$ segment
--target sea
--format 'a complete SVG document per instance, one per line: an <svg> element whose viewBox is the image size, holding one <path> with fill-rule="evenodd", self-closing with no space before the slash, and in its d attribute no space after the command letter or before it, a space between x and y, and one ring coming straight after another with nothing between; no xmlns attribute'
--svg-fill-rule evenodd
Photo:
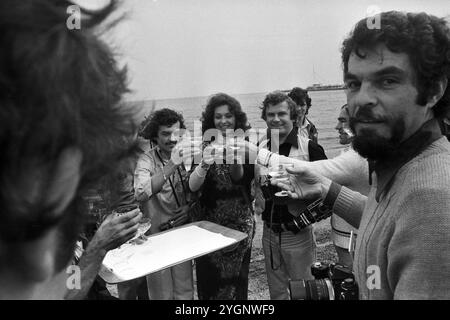
<svg viewBox="0 0 450 320"><path fill-rule="evenodd" d="M318 140L320 145L324 148L328 158L334 157L342 151L343 146L339 144L338 134L335 128L338 116L341 106L346 103L345 90L331 90L329 91L314 91L308 92L312 100L312 105L309 111L308 118L316 127L318 131ZM142 108L139 114L144 115L148 114L153 110L164 108L171 108L182 114L185 120L186 127L192 131L195 120L199 120L204 109L208 98L206 95L202 97L193 97L170 99L139 101L138 105ZM261 110L262 102L267 93L249 93L232 95L240 102L243 109L246 113L251 126L258 129L266 128L266 124L261 118Z"/></svg>

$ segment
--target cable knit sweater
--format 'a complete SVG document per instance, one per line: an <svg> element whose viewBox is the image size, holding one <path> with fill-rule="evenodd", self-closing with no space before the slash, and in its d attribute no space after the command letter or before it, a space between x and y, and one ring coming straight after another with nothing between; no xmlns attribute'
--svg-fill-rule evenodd
<svg viewBox="0 0 450 320"><path fill-rule="evenodd" d="M359 229L354 262L354 270L360 291L360 298L365 299L450 299L450 144L444 136L435 141L418 155L401 167L395 176L391 187L376 201L377 180L376 175L368 198L343 187L334 205L334 211ZM363 211L362 218L357 219Z"/></svg>
<svg viewBox="0 0 450 320"><path fill-rule="evenodd" d="M367 160L361 157L353 148L350 147L338 156L332 159L313 162L309 165L312 168L322 175L354 191L356 191L366 196L369 194L370 188L368 176L369 173ZM330 222L332 227L331 238L335 246L345 249L348 249L350 244L350 233L353 232L353 237L357 237L358 229L353 227L342 218L335 214L333 214Z"/></svg>

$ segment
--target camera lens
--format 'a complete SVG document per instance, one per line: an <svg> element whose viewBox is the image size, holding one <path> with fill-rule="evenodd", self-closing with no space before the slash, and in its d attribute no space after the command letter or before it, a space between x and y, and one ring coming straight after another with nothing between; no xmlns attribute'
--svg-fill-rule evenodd
<svg viewBox="0 0 450 320"><path fill-rule="evenodd" d="M315 280L304 280L290 281L290 291L292 300L334 300L334 293L332 285L329 279L317 279Z"/></svg>

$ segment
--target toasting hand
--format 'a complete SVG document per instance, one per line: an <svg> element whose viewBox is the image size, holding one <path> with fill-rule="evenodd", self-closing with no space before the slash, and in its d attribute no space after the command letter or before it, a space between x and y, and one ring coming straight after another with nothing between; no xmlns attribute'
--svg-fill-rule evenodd
<svg viewBox="0 0 450 320"><path fill-rule="evenodd" d="M286 191L289 197L293 199L304 199L308 200L320 198L324 199L328 192L331 182L331 180L322 176L306 166L297 166L293 168L286 168L286 170L289 174L289 181L275 178L271 178L271 184L276 186Z"/></svg>
<svg viewBox="0 0 450 320"><path fill-rule="evenodd" d="M190 138L185 138L177 143L175 147L172 150L171 158L172 162L176 165L180 165L183 161L188 162L201 156L201 141L194 140Z"/></svg>
<svg viewBox="0 0 450 320"><path fill-rule="evenodd" d="M138 208L125 213L113 213L107 216L106 218L100 226L91 241L90 246L107 251L114 249L133 238L138 230L140 221L142 217L142 213Z"/></svg>

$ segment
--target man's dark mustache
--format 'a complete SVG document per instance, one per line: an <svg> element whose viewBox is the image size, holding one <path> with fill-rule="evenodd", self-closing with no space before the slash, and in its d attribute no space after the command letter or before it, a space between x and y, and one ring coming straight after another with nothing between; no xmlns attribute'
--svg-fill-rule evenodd
<svg viewBox="0 0 450 320"><path fill-rule="evenodd" d="M357 123L355 122L366 121L385 121L387 120L383 117L378 117L374 115L371 108L360 108L354 115L350 117L350 122Z"/></svg>
<svg viewBox="0 0 450 320"><path fill-rule="evenodd" d="M349 117L349 126L351 130L354 134L356 134L355 127L356 124L363 121L370 121L377 122L386 121L388 120L384 117L378 117L373 114L372 109L373 108L367 107L362 107L358 109L358 110L355 114Z"/></svg>

